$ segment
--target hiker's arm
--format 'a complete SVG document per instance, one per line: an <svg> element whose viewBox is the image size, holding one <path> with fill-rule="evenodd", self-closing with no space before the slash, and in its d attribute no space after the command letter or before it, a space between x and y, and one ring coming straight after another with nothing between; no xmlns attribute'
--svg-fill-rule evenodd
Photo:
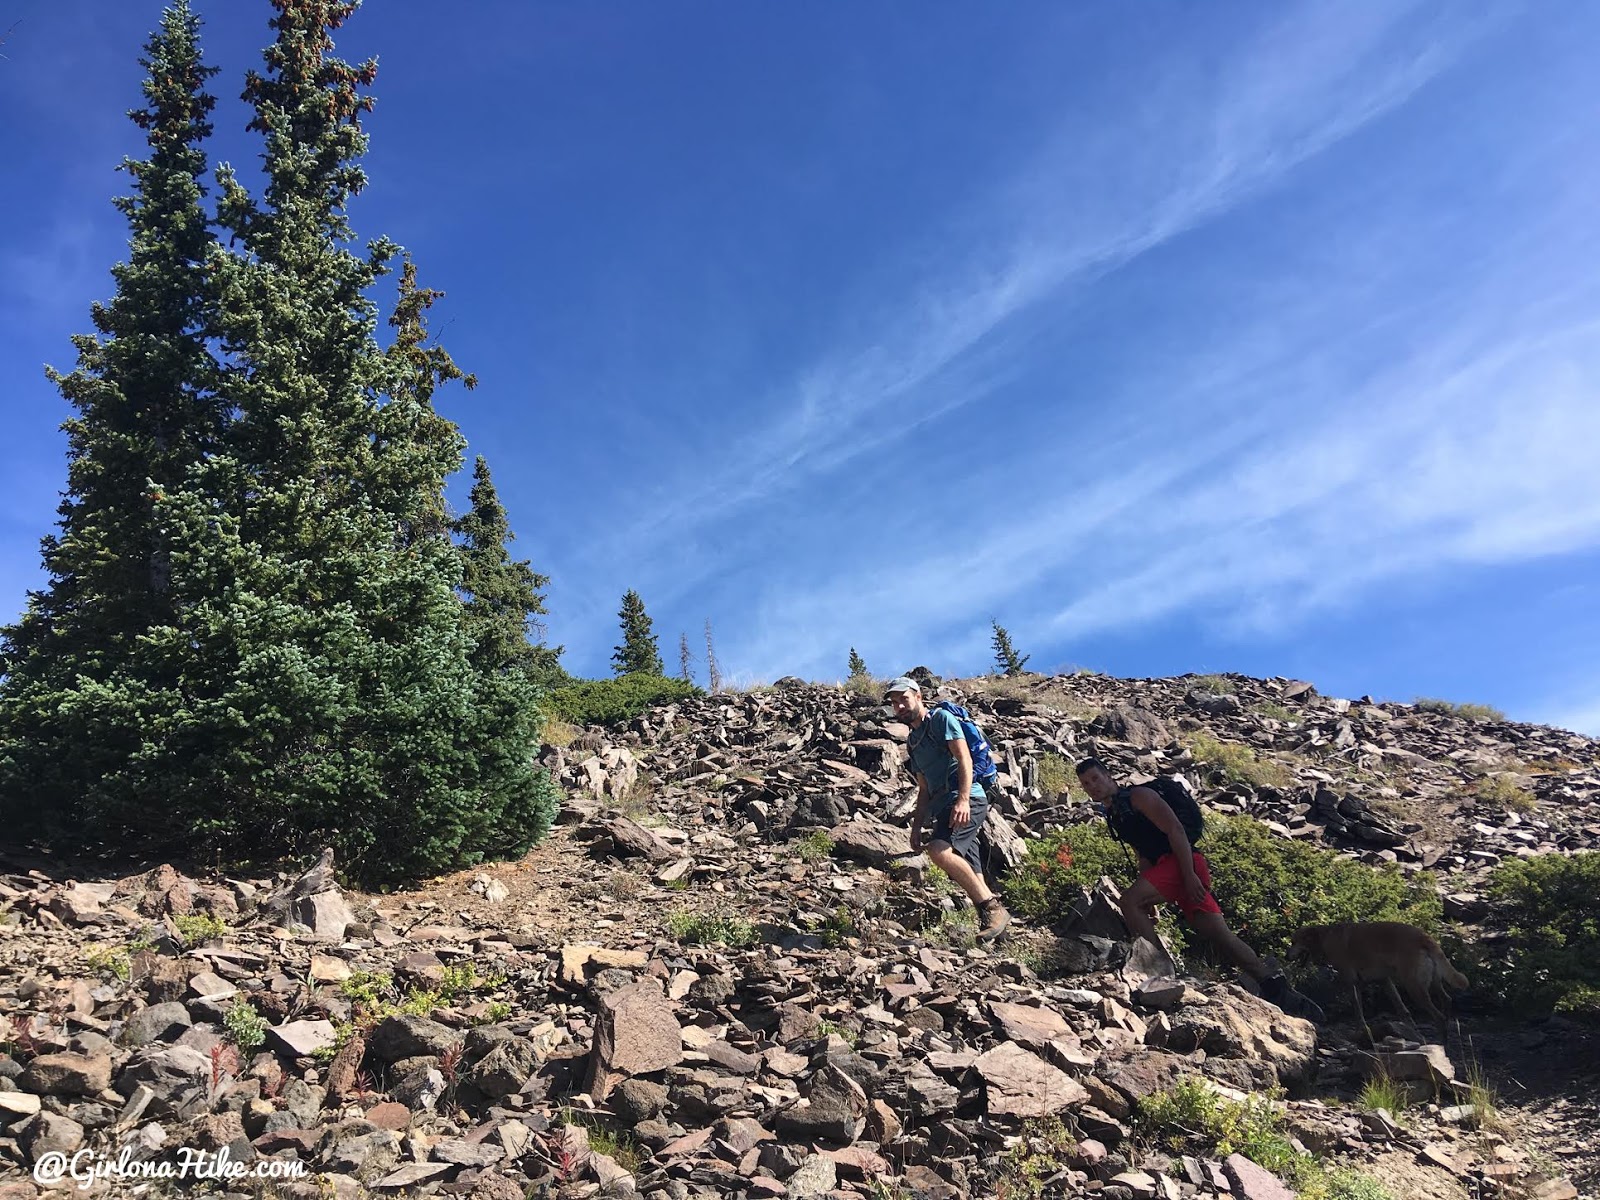
<svg viewBox="0 0 1600 1200"><path fill-rule="evenodd" d="M968 746L963 735L946 742L957 768L956 797L951 816L951 829L963 828L971 822L971 807L970 798L973 779L973 766Z"/></svg>
<svg viewBox="0 0 1600 1200"><path fill-rule="evenodd" d="M928 816L930 792L927 779L921 773L913 773L918 785L916 806L911 825L910 840L912 852L917 853L921 851L924 826Z"/></svg>
<svg viewBox="0 0 1600 1200"><path fill-rule="evenodd" d="M1129 793L1129 800L1133 808L1148 818L1167 838L1186 890L1192 900L1202 900L1206 891L1194 868L1194 851L1181 822L1163 797L1152 789L1144 787L1133 787Z"/></svg>

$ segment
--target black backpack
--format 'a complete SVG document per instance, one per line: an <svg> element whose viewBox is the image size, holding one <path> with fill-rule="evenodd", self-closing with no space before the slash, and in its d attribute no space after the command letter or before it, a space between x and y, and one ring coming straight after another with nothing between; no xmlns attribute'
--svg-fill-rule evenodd
<svg viewBox="0 0 1600 1200"><path fill-rule="evenodd" d="M1131 787L1124 787L1117 792L1107 807L1107 824L1113 836L1133 848L1152 863L1171 848L1166 837L1147 817L1132 808L1130 797ZM1178 818L1193 848L1204 835L1204 817L1197 802L1183 783L1171 776L1158 776L1142 786L1158 792Z"/></svg>

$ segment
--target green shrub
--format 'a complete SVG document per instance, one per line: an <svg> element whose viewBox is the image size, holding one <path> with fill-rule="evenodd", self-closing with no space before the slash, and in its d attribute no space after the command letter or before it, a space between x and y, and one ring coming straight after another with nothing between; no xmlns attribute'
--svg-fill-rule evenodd
<svg viewBox="0 0 1600 1200"><path fill-rule="evenodd" d="M1290 1173L1303 1156L1295 1150L1284 1130L1283 1114L1271 1096L1248 1095L1240 1102L1225 1098L1195 1076L1181 1080L1172 1089L1150 1095L1140 1102L1135 1124L1147 1137L1176 1152L1192 1145L1220 1158L1239 1152L1266 1169L1281 1174Z"/></svg>
<svg viewBox="0 0 1600 1200"><path fill-rule="evenodd" d="M675 939L686 944L725 945L731 948L743 948L754 944L758 939L757 931L749 921L739 917L707 912L697 913L681 910L667 914L666 930Z"/></svg>
<svg viewBox="0 0 1600 1200"><path fill-rule="evenodd" d="M796 854L803 862L812 863L824 860L832 853L834 843L825 830L816 830L796 842Z"/></svg>
<svg viewBox="0 0 1600 1200"><path fill-rule="evenodd" d="M884 699L884 691L888 681L879 679L870 674L851 674L843 685L846 690L867 699L882 703Z"/></svg>
<svg viewBox="0 0 1600 1200"><path fill-rule="evenodd" d="M1210 776L1226 784L1243 783L1255 788L1266 787L1282 787L1291 782L1290 773L1283 765L1274 761L1259 758L1253 749L1243 744L1224 742L1208 734L1200 733L1191 736L1185 740L1196 761L1208 767Z"/></svg>
<svg viewBox="0 0 1600 1200"><path fill-rule="evenodd" d="M1188 1077L1167 1091L1154 1093L1141 1102L1134 1121L1142 1136L1172 1151L1198 1150L1209 1157L1221 1158L1236 1152L1285 1179L1303 1200L1394 1200L1377 1179L1348 1168L1331 1168L1313 1156L1296 1149L1285 1128L1284 1115L1272 1096L1249 1095L1239 1102L1221 1096L1197 1077Z"/></svg>
<svg viewBox="0 0 1600 1200"><path fill-rule="evenodd" d="M993 1193L1004 1200L1040 1200L1045 1194L1046 1181L1058 1174L1062 1163L1072 1152L1077 1140L1072 1130L1067 1127L1059 1116L1025 1120L1018 1143L999 1161L999 1176Z"/></svg>
<svg viewBox="0 0 1600 1200"><path fill-rule="evenodd" d="M653 705L673 702L705 694L689 681L641 673L634 673L611 679L582 681L552 690L548 695L547 706L553 715L577 725L617 725L631 720Z"/></svg>
<svg viewBox="0 0 1600 1200"><path fill-rule="evenodd" d="M1404 877L1394 865L1375 868L1304 842L1281 838L1255 819L1207 814L1205 834L1199 847L1211 867L1213 889L1231 927L1260 953L1284 953L1295 930L1304 925L1356 920L1401 920L1433 929L1439 922L1441 906L1430 876ZM1136 874L1123 848L1098 820L1029 843L1027 857L1007 881L1007 900L1023 915L1036 919L1060 919L1077 898L1080 886L1091 886L1105 873L1126 888ZM1203 945L1185 925L1180 935L1193 951ZM1176 927L1167 924L1174 909L1162 906L1162 932Z"/></svg>
<svg viewBox="0 0 1600 1200"><path fill-rule="evenodd" d="M1295 1181L1300 1200L1394 1200L1392 1194L1376 1178L1348 1167L1326 1170L1319 1167L1313 1167L1308 1170L1297 1171Z"/></svg>
<svg viewBox="0 0 1600 1200"><path fill-rule="evenodd" d="M1036 778L1037 785L1046 798L1051 801L1069 791L1075 778L1072 768L1063 756L1054 752L1047 752L1038 759Z"/></svg>
<svg viewBox="0 0 1600 1200"><path fill-rule="evenodd" d="M392 975L387 972L370 972L357 968L339 984L341 994L356 1004L375 1010L383 1002L392 989Z"/></svg>
<svg viewBox="0 0 1600 1200"><path fill-rule="evenodd" d="M1495 959L1484 956L1474 968L1475 981L1520 1008L1551 1009L1600 1018L1600 852L1585 852L1569 856L1550 854L1504 862L1492 874L1488 892L1496 917L1506 926L1505 954Z"/></svg>
<svg viewBox="0 0 1600 1200"><path fill-rule="evenodd" d="M1406 876L1394 864L1373 867L1331 851L1276 835L1262 823L1247 817L1221 817L1208 815L1206 835L1200 847L1211 866L1214 891L1231 927L1261 953L1285 953L1294 932L1304 925L1357 921L1401 920L1430 930L1437 929L1443 910L1431 875Z"/></svg>
<svg viewBox="0 0 1600 1200"><path fill-rule="evenodd" d="M225 936L228 931L227 925L220 919L207 914L196 914L176 917L174 923L186 945L193 946L205 941Z"/></svg>
<svg viewBox="0 0 1600 1200"><path fill-rule="evenodd" d="M131 955L125 948L97 947L87 952L85 959L87 967L94 972L108 972L123 982L128 982L131 976Z"/></svg>
<svg viewBox="0 0 1600 1200"><path fill-rule="evenodd" d="M1527 812L1537 808L1537 798L1505 775L1488 775L1474 781L1469 790L1474 797L1496 805L1508 811Z"/></svg>
<svg viewBox="0 0 1600 1200"><path fill-rule="evenodd" d="M1236 684L1224 676L1213 674L1194 677L1191 685L1194 690L1219 695L1234 694L1237 690Z"/></svg>
<svg viewBox="0 0 1600 1200"><path fill-rule="evenodd" d="M1417 710L1457 716L1474 721L1490 721L1505 722L1506 716L1502 711L1487 705L1471 703L1459 703L1441 699L1418 697L1413 704Z"/></svg>
<svg viewBox="0 0 1600 1200"><path fill-rule="evenodd" d="M1125 886L1133 875L1126 849L1111 836L1102 820L1076 824L1061 832L1026 843L1026 858L1005 880L1007 904L1024 916L1037 920L1059 919L1078 898L1080 887L1092 887L1106 874Z"/></svg>
<svg viewBox="0 0 1600 1200"><path fill-rule="evenodd" d="M246 1054L252 1053L264 1043L268 1024L247 1000L239 999L228 1009L224 1019L225 1030L242 1052Z"/></svg>

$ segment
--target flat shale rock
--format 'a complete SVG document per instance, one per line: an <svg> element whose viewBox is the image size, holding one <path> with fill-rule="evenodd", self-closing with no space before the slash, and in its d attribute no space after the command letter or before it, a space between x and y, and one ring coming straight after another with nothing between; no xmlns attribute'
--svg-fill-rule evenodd
<svg viewBox="0 0 1600 1200"><path fill-rule="evenodd" d="M1027 1118L1046 1117L1088 1102L1088 1093L1080 1083L1019 1045L1008 1041L980 1056L973 1066L986 1085L989 1114Z"/></svg>

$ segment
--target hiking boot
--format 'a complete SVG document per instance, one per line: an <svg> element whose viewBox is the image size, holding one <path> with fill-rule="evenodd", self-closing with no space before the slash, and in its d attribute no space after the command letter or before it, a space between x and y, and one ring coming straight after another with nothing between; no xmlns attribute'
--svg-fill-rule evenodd
<svg viewBox="0 0 1600 1200"><path fill-rule="evenodd" d="M998 897L992 897L976 906L980 922L980 928L976 938L982 941L988 941L999 937L1007 927L1010 919L1007 911Z"/></svg>
<svg viewBox="0 0 1600 1200"><path fill-rule="evenodd" d="M1284 976L1278 973L1260 981L1261 996L1288 1015L1302 1018L1317 1024L1323 1024L1326 1020L1325 1012L1314 1001L1292 988Z"/></svg>

